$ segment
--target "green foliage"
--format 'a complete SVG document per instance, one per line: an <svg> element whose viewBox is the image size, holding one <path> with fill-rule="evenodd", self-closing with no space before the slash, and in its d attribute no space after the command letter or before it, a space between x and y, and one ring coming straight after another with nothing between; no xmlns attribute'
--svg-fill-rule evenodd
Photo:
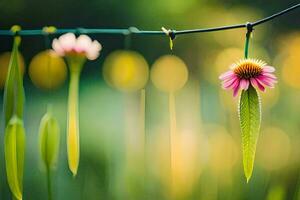
<svg viewBox="0 0 300 200"><path fill-rule="evenodd" d="M23 170L24 163L25 141L25 132L22 120L15 115L9 122L6 128L5 133L5 156L6 166L7 178L11 191L15 198L19 200L22 199L22 192Z"/></svg>
<svg viewBox="0 0 300 200"><path fill-rule="evenodd" d="M245 175L248 182L251 177L254 163L256 148L259 132L261 120L261 108L260 99L257 92L253 86L250 86L248 90L243 90L240 97L239 108L239 114L240 124L242 135L243 160L243 162Z"/></svg>
<svg viewBox="0 0 300 200"><path fill-rule="evenodd" d="M58 154L59 150L60 134L60 130L59 125L56 119L49 110L43 117L41 120L40 125L39 131L40 139L40 150L42 159L47 169L48 170L54 167L57 161Z"/></svg>

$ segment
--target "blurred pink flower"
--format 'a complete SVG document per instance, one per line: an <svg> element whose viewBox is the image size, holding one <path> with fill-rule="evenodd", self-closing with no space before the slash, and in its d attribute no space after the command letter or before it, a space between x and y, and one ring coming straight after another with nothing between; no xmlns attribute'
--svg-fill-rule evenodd
<svg viewBox="0 0 300 200"><path fill-rule="evenodd" d="M63 35L61 35L58 39L54 39L52 43L52 47L55 51L57 53L61 56L83 56L90 60L95 60L99 55L100 51L102 48L101 44L96 40L92 41L90 37L86 35L80 35L77 39L76 36L72 33L67 33Z"/></svg>
<svg viewBox="0 0 300 200"><path fill-rule="evenodd" d="M275 70L275 68L271 66L267 66L265 62L255 59L242 59L232 65L230 70L220 75L219 79L222 81L222 87L225 89L233 89L233 96L237 96L239 89L246 90L248 89L250 84L254 87L258 88L262 91L265 91L265 86L270 86L268 87L273 88L275 83L277 82L277 78L273 73Z"/></svg>

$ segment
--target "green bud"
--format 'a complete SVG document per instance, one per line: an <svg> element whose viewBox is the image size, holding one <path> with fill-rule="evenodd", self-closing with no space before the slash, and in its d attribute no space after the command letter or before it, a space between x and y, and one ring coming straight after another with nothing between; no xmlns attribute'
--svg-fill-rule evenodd
<svg viewBox="0 0 300 200"><path fill-rule="evenodd" d="M23 125L23 121L14 115L9 122L6 128L5 133L5 154L6 170L8 183L11 191L14 197L18 200L22 200L22 191L23 185L22 187L23 177L24 158L25 148L25 131Z"/></svg>
<svg viewBox="0 0 300 200"><path fill-rule="evenodd" d="M41 120L40 125L39 131L40 137L40 150L42 159L45 165L48 170L55 167L57 161L59 149L60 137L60 130L59 125L57 121L53 115L52 116L51 112L47 112L43 117Z"/></svg>

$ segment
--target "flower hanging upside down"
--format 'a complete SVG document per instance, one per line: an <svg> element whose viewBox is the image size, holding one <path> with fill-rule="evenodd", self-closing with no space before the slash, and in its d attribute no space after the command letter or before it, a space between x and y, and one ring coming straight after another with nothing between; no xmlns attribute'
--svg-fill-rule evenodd
<svg viewBox="0 0 300 200"><path fill-rule="evenodd" d="M258 88L262 91L265 91L265 86L272 88L277 81L276 76L272 73L275 71L275 67L269 66L263 61L255 59L242 59L232 65L230 70L220 75L219 79L222 80L222 85L224 89L233 89L233 96L237 96L239 89L248 90L250 83L254 87Z"/></svg>
<svg viewBox="0 0 300 200"><path fill-rule="evenodd" d="M68 100L68 120L67 137L68 159L69 167L74 176L76 175L78 170L80 149L79 140L79 126L78 103L78 95L80 74L86 59L95 60L99 55L102 48L101 44L97 40L92 41L91 38L86 35L81 35L77 38L73 33L68 33L61 36L57 39L53 40L52 46L58 55L66 57L70 71L69 95Z"/></svg>
<svg viewBox="0 0 300 200"><path fill-rule="evenodd" d="M230 70L224 73L219 77L222 81L222 85L224 89L233 89L233 96L237 95L240 89L242 90L239 100L238 107L238 112L241 130L242 140L242 147L243 159L244 173L248 183L252 175L254 164L256 148L257 143L258 139L261 121L261 105L259 95L255 87L264 92L266 86L273 88L275 83L277 83L277 79L273 72L275 71L275 67L269 66L264 62L260 60L254 59L246 59L248 58L240 60L232 65Z"/></svg>

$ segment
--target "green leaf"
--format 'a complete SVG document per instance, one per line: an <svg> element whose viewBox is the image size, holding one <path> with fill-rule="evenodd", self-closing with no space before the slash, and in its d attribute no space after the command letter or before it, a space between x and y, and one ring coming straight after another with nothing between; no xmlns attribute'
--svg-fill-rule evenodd
<svg viewBox="0 0 300 200"><path fill-rule="evenodd" d="M24 93L23 83L21 71L19 65L18 47L20 42L20 38L15 36L12 52L8 70L7 78L6 80L4 94L4 105L5 121L5 125L7 125L9 121L15 113L19 118L23 118Z"/></svg>
<svg viewBox="0 0 300 200"><path fill-rule="evenodd" d="M40 136L40 148L42 159L45 165L47 170L54 168L57 161L58 154L59 150L60 134L60 130L59 125L57 121L50 111L48 111L43 117L42 119L41 119L39 132Z"/></svg>
<svg viewBox="0 0 300 200"><path fill-rule="evenodd" d="M5 133L5 152L6 170L8 183L11 191L13 195L16 199L21 200L22 198L22 192L23 186L22 188L23 176L24 159L25 147L25 132L22 120L15 116L14 115L9 122L6 128Z"/></svg>
<svg viewBox="0 0 300 200"><path fill-rule="evenodd" d="M239 114L240 124L242 135L243 162L244 168L244 172L248 183L250 179L252 174L255 157L256 147L259 134L260 125L261 121L261 106L260 99L257 92L253 86L250 86L248 90L243 90L240 97L239 108Z"/></svg>

